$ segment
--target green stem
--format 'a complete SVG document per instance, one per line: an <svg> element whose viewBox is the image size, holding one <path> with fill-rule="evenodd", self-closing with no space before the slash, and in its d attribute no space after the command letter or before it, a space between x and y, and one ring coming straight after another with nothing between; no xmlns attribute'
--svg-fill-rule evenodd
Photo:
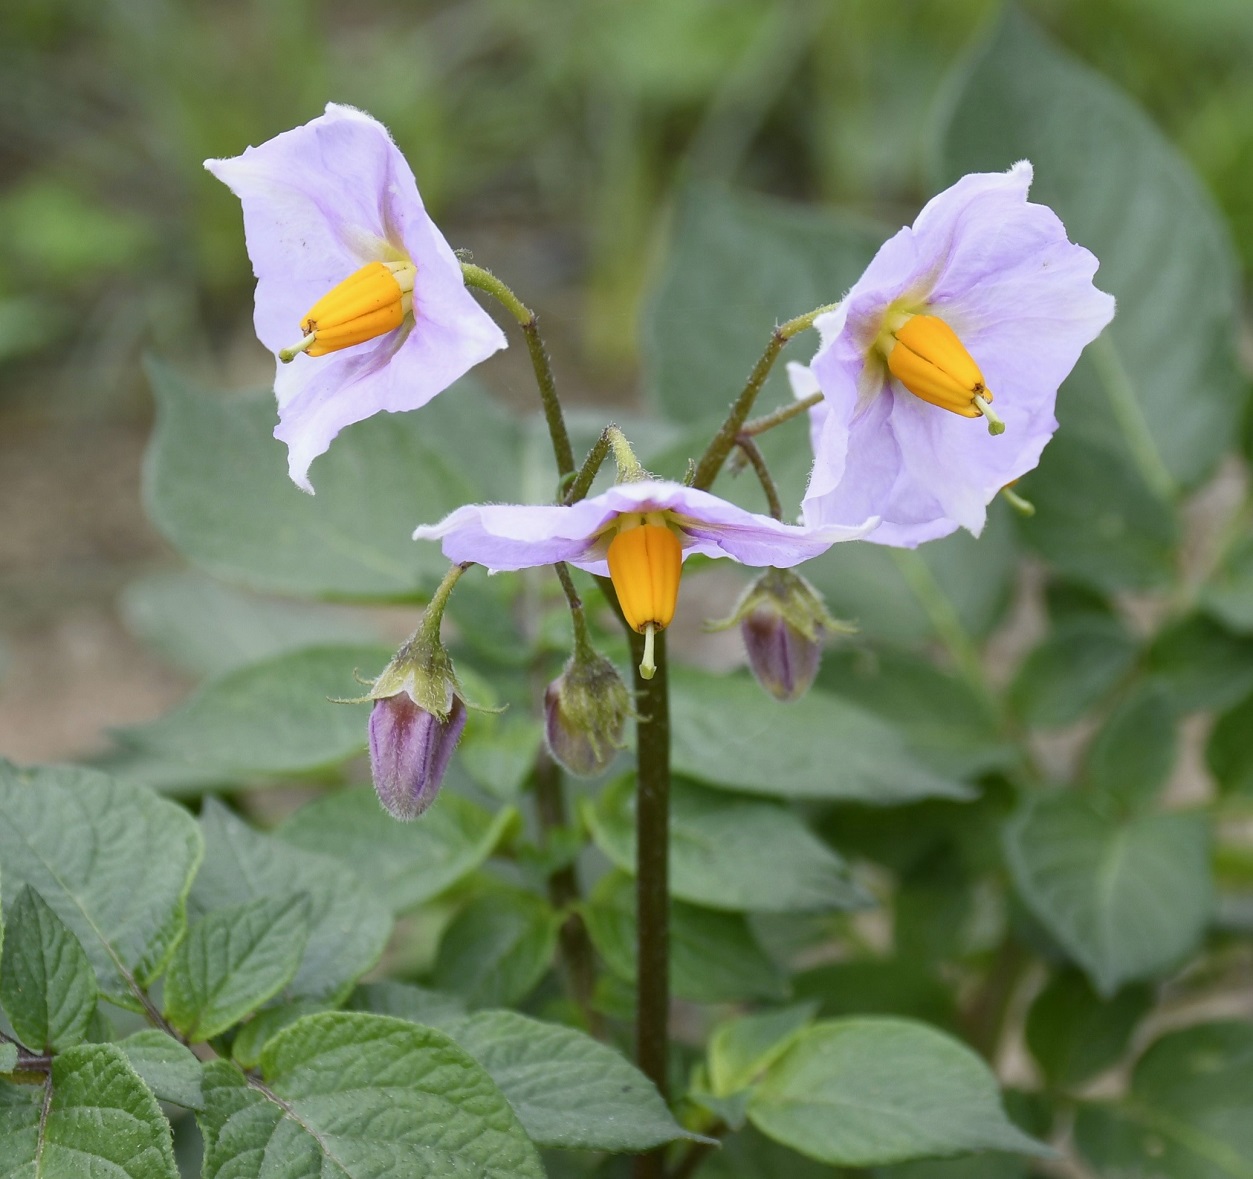
<svg viewBox="0 0 1253 1179"><path fill-rule="evenodd" d="M452 564L429 601L410 644L420 637L431 643L439 644L442 619L448 600L457 581L473 562Z"/></svg>
<svg viewBox="0 0 1253 1179"><path fill-rule="evenodd" d="M818 392L779 408L770 413L746 422L741 432L741 436L746 435L754 437L807 412L824 400L824 393Z"/></svg>
<svg viewBox="0 0 1253 1179"><path fill-rule="evenodd" d="M567 505L581 501L588 493L606 457L612 452L618 472L618 482L631 482L646 478L648 474L636 457L625 435L615 424L607 425L590 450L577 472L565 480L567 484L562 500Z"/></svg>
<svg viewBox="0 0 1253 1179"><path fill-rule="evenodd" d="M639 715L637 726L637 822L636 885L637 907L637 981L636 1062L665 1099L668 1089L669 935L668 845L669 841L670 732L665 631L655 636L654 658L656 673L649 679L643 679L638 668L643 655L643 637L632 631L631 640ZM664 1152L656 1151L636 1157L634 1179L661 1179L664 1167Z"/></svg>
<svg viewBox="0 0 1253 1179"><path fill-rule="evenodd" d="M575 471L573 453L560 402L557 395L550 359L539 332L537 315L520 300L508 286L488 270L464 261L461 265L465 285L484 291L499 301L510 313L520 325L524 334L542 401L559 475L564 479Z"/></svg>
<svg viewBox="0 0 1253 1179"><path fill-rule="evenodd" d="M763 454L753 439L744 433L737 440L737 445L748 460L757 476L768 503L770 514L777 520L782 521L783 515L781 502L777 487L770 473Z"/></svg>
<svg viewBox="0 0 1253 1179"><path fill-rule="evenodd" d="M818 316L835 308L833 304L822 306L775 327L766 348L754 367L740 395L732 405L724 422L697 464L691 483L696 488L706 490L712 485L742 430L754 402L765 382L779 353L787 342L802 331L811 327Z"/></svg>

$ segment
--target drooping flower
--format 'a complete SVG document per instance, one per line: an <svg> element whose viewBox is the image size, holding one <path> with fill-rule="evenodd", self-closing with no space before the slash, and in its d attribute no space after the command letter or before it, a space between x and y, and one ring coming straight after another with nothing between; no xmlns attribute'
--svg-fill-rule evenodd
<svg viewBox="0 0 1253 1179"><path fill-rule="evenodd" d="M307 469L343 428L380 412L399 412L420 407L506 343L502 332L465 287L459 262L424 208L412 172L385 128L368 114L331 103L324 114L234 158L206 161L204 165L242 199L246 244L256 277L255 326L259 340L279 358L275 383L280 420L274 435L288 445L290 477L312 494Z"/></svg>
<svg viewBox="0 0 1253 1179"><path fill-rule="evenodd" d="M492 571L514 570L565 561L590 572L611 577L627 623L648 640L642 672L650 676L652 636L670 624L676 607L682 561L695 552L715 557L729 556L747 565L789 567L821 554L834 543L863 537L877 522L872 517L852 525L797 527L744 510L711 494L673 482L643 479L615 485L601 494L571 505L465 505L437 524L417 528L414 539L442 539L444 555L454 562L477 562Z"/></svg>
<svg viewBox="0 0 1253 1179"><path fill-rule="evenodd" d="M1005 173L970 174L928 202L916 220L887 241L836 309L815 320L823 342L811 366L788 366L797 398L821 391L824 399L809 412L815 461L802 509L807 524L848 524L877 513L883 520L869 540L908 548L964 527L977 535L986 521L986 506L1000 489L1034 467L1057 425L1053 412L1057 390L1085 347L1113 317L1114 299L1093 286L1096 257L1068 240L1063 224L1049 208L1026 201L1033 168L1024 160Z"/></svg>

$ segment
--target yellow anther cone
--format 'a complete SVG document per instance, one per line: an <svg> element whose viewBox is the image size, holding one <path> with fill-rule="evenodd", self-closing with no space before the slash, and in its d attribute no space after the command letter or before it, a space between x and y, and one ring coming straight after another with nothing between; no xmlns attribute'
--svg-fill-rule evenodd
<svg viewBox="0 0 1253 1179"><path fill-rule="evenodd" d="M303 317L300 327L305 337L301 344L279 355L287 361L300 351L315 357L362 343L400 327L411 308L415 268L409 263L375 261L368 264L351 275L316 302Z"/></svg>
<svg viewBox="0 0 1253 1179"><path fill-rule="evenodd" d="M627 624L641 634L651 622L659 631L672 621L676 605L682 564L682 550L677 534L664 524L646 522L643 517L624 517L617 534L610 544L607 555L611 579Z"/></svg>
<svg viewBox="0 0 1253 1179"><path fill-rule="evenodd" d="M983 412L975 402L977 396L990 403L993 398L985 383L981 370L952 328L940 318L915 314L893 333L895 342L888 353L888 366L893 375L913 394L930 403L963 416L975 418Z"/></svg>

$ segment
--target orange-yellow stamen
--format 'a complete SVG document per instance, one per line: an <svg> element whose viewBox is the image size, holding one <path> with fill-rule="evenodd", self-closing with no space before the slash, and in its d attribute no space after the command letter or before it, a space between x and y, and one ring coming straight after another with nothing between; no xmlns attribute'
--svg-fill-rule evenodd
<svg viewBox="0 0 1253 1179"><path fill-rule="evenodd" d="M300 352L318 356L362 343L400 327L412 309L412 297L416 268L408 261L385 262L377 261L364 266L335 287L315 303L301 320L302 340L296 346L279 352L281 361L288 362Z"/></svg>
<svg viewBox="0 0 1253 1179"><path fill-rule="evenodd" d="M989 408L994 395L987 387L981 370L952 328L940 318L928 315L913 315L891 333L887 354L888 368L908 391L931 404L969 418L986 417L990 434L998 434L1004 431L1004 422Z"/></svg>
<svg viewBox="0 0 1253 1179"><path fill-rule="evenodd" d="M607 557L611 578L624 616L628 624L639 633L645 634L650 648L653 634L669 625L675 612L682 564L682 549L677 535L666 522L662 512L624 514L617 521L617 532L609 546ZM651 652L646 652L644 668L651 665Z"/></svg>

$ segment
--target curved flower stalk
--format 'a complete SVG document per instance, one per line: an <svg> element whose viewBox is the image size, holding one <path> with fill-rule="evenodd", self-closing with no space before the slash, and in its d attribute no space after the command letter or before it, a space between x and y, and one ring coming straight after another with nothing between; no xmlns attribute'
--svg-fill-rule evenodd
<svg viewBox="0 0 1253 1179"><path fill-rule="evenodd" d="M436 524L417 528L414 539L442 539L444 553L453 563L476 562L494 572L567 562L592 573L611 577L627 623L649 640L671 622L677 602L681 565L688 555L728 556L747 565L789 567L821 554L834 543L861 538L877 524L873 517L852 525L800 527L746 511L711 494L673 482L645 479L615 485L597 496L569 505L466 505ZM647 679L651 672L651 650L640 668Z"/></svg>
<svg viewBox="0 0 1253 1179"><path fill-rule="evenodd" d="M965 527L977 536L986 521L986 506L1000 489L1033 468L1057 425L1054 408L1057 389L1086 347L1113 317L1115 300L1092 285L1098 262L1089 251L1069 241L1063 224L1049 208L1026 201L1033 168L1024 160L1005 173L970 174L928 202L916 220L887 241L839 306L815 320L823 342L811 366L789 365L794 393L801 399L821 390L824 399L809 411L815 462L803 504L803 520L812 525L849 524L876 513L883 521L869 540L908 548Z"/></svg>
<svg viewBox="0 0 1253 1179"><path fill-rule="evenodd" d="M257 280L254 321L258 337L278 358L275 386L280 419L274 435L288 445L291 480L312 494L308 468L344 427L378 413L417 409L506 343L504 335L465 287L460 263L424 208L412 172L385 128L368 114L331 103L322 116L232 158L204 162L242 201L247 248Z"/></svg>

